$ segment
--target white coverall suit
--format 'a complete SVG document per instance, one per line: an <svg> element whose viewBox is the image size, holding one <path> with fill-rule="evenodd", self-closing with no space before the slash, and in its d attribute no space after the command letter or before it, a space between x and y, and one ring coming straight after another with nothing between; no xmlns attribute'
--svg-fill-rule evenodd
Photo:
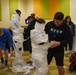
<svg viewBox="0 0 76 75"><path fill-rule="evenodd" d="M49 43L48 40L48 36L49 35L45 34L44 27L45 29L45 24L41 24L37 22L36 21L35 26L34 28L36 29L31 30L31 35L32 49L32 58L33 64L36 68L36 70L34 74L35 75L46 75L48 70L47 57L47 51L49 47L53 44L53 42ZM43 43L43 44L42 45L42 43ZM40 44L41 44L41 45L40 46Z"/></svg>

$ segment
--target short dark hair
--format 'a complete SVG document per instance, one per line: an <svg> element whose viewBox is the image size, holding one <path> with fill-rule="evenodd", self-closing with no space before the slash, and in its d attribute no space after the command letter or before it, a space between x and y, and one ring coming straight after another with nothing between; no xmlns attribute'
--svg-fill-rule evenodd
<svg viewBox="0 0 76 75"><path fill-rule="evenodd" d="M32 13L31 16L35 17L35 13Z"/></svg>
<svg viewBox="0 0 76 75"><path fill-rule="evenodd" d="M63 20L64 16L65 15L61 12L56 12L54 16L54 19L59 20Z"/></svg>
<svg viewBox="0 0 76 75"><path fill-rule="evenodd" d="M28 16L26 20L25 18L25 23L28 24L31 22L29 21L30 19L34 20L36 18L32 16Z"/></svg>
<svg viewBox="0 0 76 75"><path fill-rule="evenodd" d="M36 19L32 16L28 16L27 19L32 19L30 18L34 19Z"/></svg>
<svg viewBox="0 0 76 75"><path fill-rule="evenodd" d="M40 18L36 21L39 23L45 23L45 20L41 18Z"/></svg>
<svg viewBox="0 0 76 75"><path fill-rule="evenodd" d="M18 10L15 10L17 14L21 14L21 11L17 9Z"/></svg>

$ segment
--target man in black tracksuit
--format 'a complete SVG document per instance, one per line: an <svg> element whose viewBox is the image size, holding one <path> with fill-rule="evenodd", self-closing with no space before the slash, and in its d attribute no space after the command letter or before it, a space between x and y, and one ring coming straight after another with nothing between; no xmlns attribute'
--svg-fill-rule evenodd
<svg viewBox="0 0 76 75"><path fill-rule="evenodd" d="M48 64L50 64L50 61L51 63L53 57L55 57L56 64L58 69L59 75L64 75L64 67L63 69L64 62L63 64L64 60L64 47L66 43L68 43L71 37L70 31L69 27L65 24L64 24L63 20L64 18L64 14L61 12L57 12L54 16L54 20L47 23L45 29L46 35L47 33L49 37L49 41L54 41L53 45L48 49L48 57L47 55Z"/></svg>

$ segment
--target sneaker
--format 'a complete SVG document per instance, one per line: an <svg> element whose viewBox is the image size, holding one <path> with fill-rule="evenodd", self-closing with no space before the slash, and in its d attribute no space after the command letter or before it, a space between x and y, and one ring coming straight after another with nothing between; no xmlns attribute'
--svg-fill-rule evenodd
<svg viewBox="0 0 76 75"><path fill-rule="evenodd" d="M5 65L5 66L4 70L8 70L8 65Z"/></svg>
<svg viewBox="0 0 76 75"><path fill-rule="evenodd" d="M4 62L0 62L0 68L3 66L1 65L5 63Z"/></svg>

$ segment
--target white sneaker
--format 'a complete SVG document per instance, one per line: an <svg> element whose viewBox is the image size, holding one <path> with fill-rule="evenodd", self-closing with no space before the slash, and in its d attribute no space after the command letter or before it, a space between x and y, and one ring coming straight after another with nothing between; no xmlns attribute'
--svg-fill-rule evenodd
<svg viewBox="0 0 76 75"><path fill-rule="evenodd" d="M2 63L0 61L0 69L2 67Z"/></svg>
<svg viewBox="0 0 76 75"><path fill-rule="evenodd" d="M8 65L5 65L5 66L4 70L8 70Z"/></svg>
<svg viewBox="0 0 76 75"><path fill-rule="evenodd" d="M0 62L0 68L3 66L1 65L5 63L4 62Z"/></svg>

